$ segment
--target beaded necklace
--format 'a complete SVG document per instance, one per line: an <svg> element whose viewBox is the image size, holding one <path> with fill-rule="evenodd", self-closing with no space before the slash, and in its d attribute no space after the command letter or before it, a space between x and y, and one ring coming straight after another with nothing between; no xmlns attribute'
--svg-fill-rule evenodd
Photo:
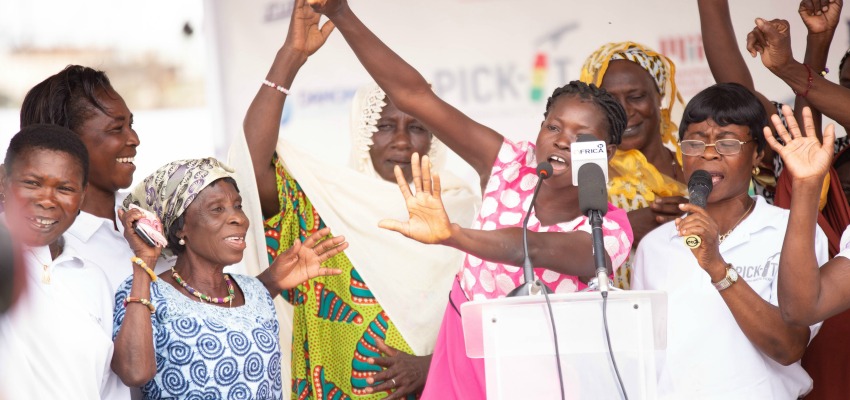
<svg viewBox="0 0 850 400"><path fill-rule="evenodd" d="M204 301L217 304L230 303L232 306L232 301L235 296L234 287L229 274L224 274L224 279L227 285L229 295L223 298L211 297L200 292L190 286L184 281L172 266L172 277L184 288L191 294Z"/></svg>

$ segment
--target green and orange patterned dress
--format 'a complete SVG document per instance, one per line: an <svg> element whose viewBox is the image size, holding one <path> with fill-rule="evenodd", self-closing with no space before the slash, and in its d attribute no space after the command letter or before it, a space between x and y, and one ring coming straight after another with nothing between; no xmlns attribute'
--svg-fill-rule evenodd
<svg viewBox="0 0 850 400"><path fill-rule="evenodd" d="M380 371L381 367L365 362L368 357L382 357L376 346L376 339L384 340L388 345L408 353L413 353L344 252L323 263L327 267L343 270L340 275L314 278L284 293L283 297L294 306L292 353L292 399L379 399L387 396L388 392L366 394L366 378ZM270 264L280 252L289 248L296 240L303 241L309 235L326 226L298 183L284 168L281 162L275 157L276 177L281 213L264 220L266 244Z"/></svg>

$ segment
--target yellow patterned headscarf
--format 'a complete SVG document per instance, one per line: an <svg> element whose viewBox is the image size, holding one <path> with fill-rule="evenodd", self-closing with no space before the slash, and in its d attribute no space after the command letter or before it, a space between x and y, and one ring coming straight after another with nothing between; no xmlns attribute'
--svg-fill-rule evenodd
<svg viewBox="0 0 850 400"><path fill-rule="evenodd" d="M677 88L675 81L675 64L669 58L638 43L627 41L603 45L586 59L581 71L580 81L587 83L592 83L600 87L610 62L614 60L626 60L631 61L639 65L648 72L655 81L661 97L661 125L660 132L663 144L671 150L676 152L677 158L681 164L681 154L678 144L678 127L671 119L671 111L676 101L683 104L683 100Z"/></svg>

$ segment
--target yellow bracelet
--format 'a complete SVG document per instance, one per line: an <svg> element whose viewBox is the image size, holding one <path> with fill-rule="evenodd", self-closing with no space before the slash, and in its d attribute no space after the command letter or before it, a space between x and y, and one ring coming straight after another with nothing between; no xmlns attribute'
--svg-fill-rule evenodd
<svg viewBox="0 0 850 400"><path fill-rule="evenodd" d="M131 260L134 264L139 266L147 272L147 273L151 278L153 282L156 282L158 278L157 277L153 270L150 269L145 262L145 261L138 257L135 256L131 258Z"/></svg>
<svg viewBox="0 0 850 400"><path fill-rule="evenodd" d="M155 308L154 306L148 299L131 297L126 297L123 302L125 308L130 303L139 303L146 306L150 311L151 315L155 313Z"/></svg>

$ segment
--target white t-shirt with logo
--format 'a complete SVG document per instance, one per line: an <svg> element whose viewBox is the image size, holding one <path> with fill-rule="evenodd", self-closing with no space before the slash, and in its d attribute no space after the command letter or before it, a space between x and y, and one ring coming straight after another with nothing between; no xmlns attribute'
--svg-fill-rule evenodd
<svg viewBox="0 0 850 400"><path fill-rule="evenodd" d="M662 290L668 292L668 346L658 365L658 392L660 397L672 399L796 399L811 390L812 380L798 362L784 367L759 351L745 335L707 273L699 266L695 257L671 221L648 233L638 246L631 285L634 290ZM763 299L776 306L779 261L790 211L767 204L761 196L755 196L756 204L752 213L738 225L719 247L725 261L732 264L742 279ZM818 227L815 240L818 265L828 261L827 237ZM821 323L811 326L813 338Z"/></svg>

